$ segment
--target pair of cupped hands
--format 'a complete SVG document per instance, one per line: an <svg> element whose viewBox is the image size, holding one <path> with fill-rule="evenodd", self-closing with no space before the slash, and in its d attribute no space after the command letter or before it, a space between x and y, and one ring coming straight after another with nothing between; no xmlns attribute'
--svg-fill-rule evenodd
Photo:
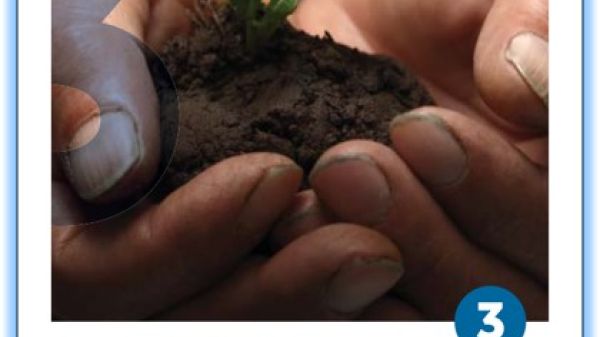
<svg viewBox="0 0 600 337"><path fill-rule="evenodd" d="M312 172L303 172L292 160L276 154L256 153L230 158L208 169L158 203L146 202L124 215L100 224L79 227L80 201L105 204L136 192L156 175L160 153L158 99L141 49L127 32L157 51L174 35L187 33L191 26L186 10L194 6L194 0L53 0L53 152L52 296L54 317L65 319L253 320L342 319L393 320L451 319L462 296L481 285L500 285L513 291L523 302L529 319L547 319L548 265L548 91L547 0L303 0L290 20L294 26L316 35L328 31L339 42L400 60L419 76L440 106L422 108L399 116L390 124L391 147L362 139L339 144L322 155ZM254 255L257 245L266 241L275 250L273 256ZM100 137L94 146L73 150L89 136ZM304 173L310 176L310 190L298 192Z"/></svg>

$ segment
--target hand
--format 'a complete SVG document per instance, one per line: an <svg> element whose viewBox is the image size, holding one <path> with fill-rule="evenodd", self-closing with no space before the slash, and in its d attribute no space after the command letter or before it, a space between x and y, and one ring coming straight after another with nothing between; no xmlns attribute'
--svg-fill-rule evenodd
<svg viewBox="0 0 600 337"><path fill-rule="evenodd" d="M84 226L89 219L88 209L120 200L148 187L156 173L159 154L158 101L144 54L134 36L156 48L173 33L187 30L183 2L122 0L115 8L116 1L96 0L55 0L53 4L53 199L52 274L53 317L61 319L111 320L120 319L344 319L353 318L393 286L403 274L402 258L395 245L379 233L356 225L340 224L321 229L292 243L269 259L250 254L293 201L303 173L291 160L274 154L253 154L232 158L210 168L157 204L148 201L108 221Z"/></svg>
<svg viewBox="0 0 600 337"><path fill-rule="evenodd" d="M311 174L311 184L316 193L300 215L277 232L278 240L288 240L330 221L346 221L370 226L389 236L401 249L405 258L406 273L396 293L427 319L451 319L460 299L475 287L492 284L501 285L515 292L524 303L530 319L547 319L548 252L547 111L547 2L543 0L450 1L446 0L419 1L305 0L293 18L294 25L313 33L330 32L335 39L370 52L382 53L401 60L424 80L440 107L426 107L399 117L391 124L392 149L372 142L356 141L340 144L324 154ZM404 315L395 313L393 304L370 318L402 319Z"/></svg>

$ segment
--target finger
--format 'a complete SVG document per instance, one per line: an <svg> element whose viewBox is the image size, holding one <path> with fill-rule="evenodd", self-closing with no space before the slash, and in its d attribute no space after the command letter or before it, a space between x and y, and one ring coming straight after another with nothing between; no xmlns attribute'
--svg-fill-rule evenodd
<svg viewBox="0 0 600 337"><path fill-rule="evenodd" d="M510 289L522 299L530 317L543 317L547 315L546 308L547 301L545 290L529 277L470 243L451 222L402 160L390 149L380 144L366 141L351 141L332 148L319 159L310 177L311 185L325 206L340 220L374 227L393 240L403 251L406 273L399 285L400 293L431 319L450 319L461 299L471 290L483 285L497 284Z"/></svg>
<svg viewBox="0 0 600 337"><path fill-rule="evenodd" d="M162 48L173 36L188 33L192 27L190 17L181 1L165 0L157 1L152 10L149 22L151 23L146 26L144 41L155 50L162 50Z"/></svg>
<svg viewBox="0 0 600 337"><path fill-rule="evenodd" d="M373 52L375 48L369 39L346 12L340 0L304 0L299 3L297 8L289 18L290 23L296 27L312 35L323 35L326 31L334 36L335 40L355 48L368 52Z"/></svg>
<svg viewBox="0 0 600 337"><path fill-rule="evenodd" d="M272 258L261 263L255 263L208 293L181 306L159 319L189 320L305 320L346 319L354 317L393 287L402 275L403 269L400 253L391 241L374 231L355 225L336 224L321 228L292 242Z"/></svg>
<svg viewBox="0 0 600 337"><path fill-rule="evenodd" d="M138 42L127 33L93 20L84 21L73 14L72 1L56 1L53 7L53 58L52 70L53 82L60 90L53 90L53 121L57 120L68 126L62 128L65 134L61 136L69 146L61 152L64 173L78 195L86 201L103 202L118 200L144 190L155 176L160 154L159 104L152 77L148 69L145 56ZM77 141L84 138L83 146ZM85 9L93 11L91 5Z"/></svg>
<svg viewBox="0 0 600 337"><path fill-rule="evenodd" d="M271 233L269 239L270 246L277 251L304 235L323 226L333 223L333 218L322 206L313 190L308 190L297 194L295 197L291 207L287 210Z"/></svg>
<svg viewBox="0 0 600 337"><path fill-rule="evenodd" d="M485 22L478 41L475 56L475 79L484 98L494 111L517 127L537 131L546 131L548 126L547 104L548 100L548 0L496 0Z"/></svg>
<svg viewBox="0 0 600 337"><path fill-rule="evenodd" d="M435 198L468 236L483 248L499 254L534 275L540 281L547 282L548 262L548 191L547 172L533 164L515 148L497 134L457 113L439 108L426 108L395 118L391 128L391 138L397 152L426 186Z"/></svg>
<svg viewBox="0 0 600 337"><path fill-rule="evenodd" d="M191 22L189 12L193 7L194 0L181 0L177 1L169 0L121 0L109 14L102 20L105 24L113 26L131 34L151 48L156 51L160 51L163 45L173 36L189 32L191 28Z"/></svg>
<svg viewBox="0 0 600 337"><path fill-rule="evenodd" d="M80 148L90 143L98 134L100 127L100 108L95 100L86 93L78 89L62 85L54 84L52 87L52 151L56 153L64 152Z"/></svg>
<svg viewBox="0 0 600 337"><path fill-rule="evenodd" d="M102 19L103 24L111 25L124 31L132 35L139 41L145 42L145 38L146 28L149 24L151 15L151 10L154 6L155 0L119 0L112 10L104 17Z"/></svg>
<svg viewBox="0 0 600 337"><path fill-rule="evenodd" d="M60 18L60 21L65 22L99 22L110 13L113 9L121 0L52 0L52 12L53 18Z"/></svg>
<svg viewBox="0 0 600 337"><path fill-rule="evenodd" d="M363 313L358 319L362 321L423 321L427 319L424 315L411 305L393 296L386 296L376 302L366 310Z"/></svg>
<svg viewBox="0 0 600 337"><path fill-rule="evenodd" d="M302 171L288 159L277 155L265 154L253 154L230 159L212 167L170 195L160 204L140 214L133 214L117 223L85 226L53 227L53 310L62 317L77 319L139 319L155 313L209 286L232 270L240 260L260 242L270 227L290 204L302 180Z"/></svg>

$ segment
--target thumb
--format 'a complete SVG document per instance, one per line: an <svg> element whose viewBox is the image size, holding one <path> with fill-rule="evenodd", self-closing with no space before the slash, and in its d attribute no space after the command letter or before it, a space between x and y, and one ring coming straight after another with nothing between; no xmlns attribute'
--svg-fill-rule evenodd
<svg viewBox="0 0 600 337"><path fill-rule="evenodd" d="M548 103L548 5L547 0L497 0L490 11L480 35L475 54L475 79L484 98L491 108L498 113L500 117L521 129L537 131L546 129L548 125L547 107Z"/></svg>
<svg viewBox="0 0 600 337"><path fill-rule="evenodd" d="M143 48L132 36L118 29L101 23L102 18L88 13L100 13L105 15L108 10L106 2L92 1L88 3L73 1L55 0L53 8L53 27L52 31L53 57L52 67L53 99L53 150L59 151L64 175L80 197L89 202L113 202L143 191L156 175L160 152L159 102ZM81 17L73 14L78 7L83 7Z"/></svg>

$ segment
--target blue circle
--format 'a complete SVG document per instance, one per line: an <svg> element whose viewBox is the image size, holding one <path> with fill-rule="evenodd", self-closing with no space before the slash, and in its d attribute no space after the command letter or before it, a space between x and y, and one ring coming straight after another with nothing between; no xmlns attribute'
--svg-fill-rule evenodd
<svg viewBox="0 0 600 337"><path fill-rule="evenodd" d="M458 337L523 337L526 329L526 313L519 299L512 293L504 288L493 286L487 286L476 289L463 298L458 307L455 316L455 327Z"/></svg>

